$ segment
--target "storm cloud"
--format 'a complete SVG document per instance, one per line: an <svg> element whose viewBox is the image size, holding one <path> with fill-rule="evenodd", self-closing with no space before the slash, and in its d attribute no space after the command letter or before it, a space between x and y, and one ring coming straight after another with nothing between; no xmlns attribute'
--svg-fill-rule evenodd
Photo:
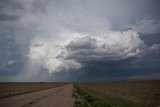
<svg viewBox="0 0 160 107"><path fill-rule="evenodd" d="M149 0L134 0L136 1L126 0L119 1L113 0L95 0L91 1L83 0L22 0L1 0L0 3L0 81L90 81L117 80L137 78L157 78L160 73L160 65L159 67L160 59L160 16L159 12L160 8L158 0L153 1Z"/></svg>

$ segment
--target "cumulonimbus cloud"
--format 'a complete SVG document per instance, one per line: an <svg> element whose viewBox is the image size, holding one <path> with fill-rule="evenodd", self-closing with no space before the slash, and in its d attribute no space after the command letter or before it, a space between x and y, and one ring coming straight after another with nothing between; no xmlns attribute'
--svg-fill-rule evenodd
<svg viewBox="0 0 160 107"><path fill-rule="evenodd" d="M137 57L146 50L147 47L141 39L139 38L139 34L133 31L128 30L130 31L120 32L111 32L103 36L83 36L75 38L70 39L70 42L66 43L65 45L59 46L58 47L53 45L52 42L47 41L42 43L39 40L39 44L35 45L31 44L29 56L31 60L35 61L40 64L51 72L56 72L62 70L68 70L72 68L75 69L81 68L84 62L88 62L105 61L107 62L126 59L132 57Z"/></svg>
<svg viewBox="0 0 160 107"><path fill-rule="evenodd" d="M136 56L144 50L146 46L145 46L144 42L140 39L138 34L136 32L132 31L128 31L124 32L111 32L107 34L102 37L87 36L73 40L68 44L65 47L65 52L63 52L64 56L68 56L65 58L72 58L76 60L80 60L84 61L91 60L115 60L124 59L129 57ZM66 54L68 55L65 55Z"/></svg>
<svg viewBox="0 0 160 107"><path fill-rule="evenodd" d="M101 66L98 62L107 62L107 63L118 62L132 58L134 59L139 58L146 53L151 53L155 50L159 50L159 44L155 45L153 40L153 46L147 46L144 42L142 38L140 38L140 34L150 34L159 33L160 24L158 20L148 18L137 21L136 20L145 16L146 12L142 11L141 6L146 6L144 2L140 3L141 2L133 2L134 6L130 1L121 2L104 0L100 1L94 0L92 2L85 0L67 0L69 1L64 0L60 1L54 0L13 0L15 1L7 0L2 0L0 3L0 37L1 45L0 49L1 53L0 60L2 61L1 68L8 67L8 62L12 60L16 60L16 63L12 64L12 66L16 66L17 72L14 79L16 80L17 75L20 74L18 77L20 81L25 78L29 80L31 78L44 77L46 81L49 77L47 76L57 73L75 71L82 72L88 65L85 63L95 63L92 65L96 65L101 69L106 72L105 63ZM153 12L151 13L157 12L152 5L146 5L150 7L145 8ZM125 30L125 25L132 25L127 27L131 30ZM3 73L5 74L10 73L10 71ZM94 72L102 71L98 69ZM17 68L23 64L23 67ZM126 68L125 64L124 66L120 68ZM7 57L3 57L4 54ZM144 57L143 60L147 60ZM149 4L151 2L146 2Z"/></svg>

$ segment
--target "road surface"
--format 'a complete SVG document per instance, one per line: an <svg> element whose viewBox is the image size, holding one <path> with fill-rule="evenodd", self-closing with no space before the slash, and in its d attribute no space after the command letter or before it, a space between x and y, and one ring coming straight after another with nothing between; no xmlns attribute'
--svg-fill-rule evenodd
<svg viewBox="0 0 160 107"><path fill-rule="evenodd" d="M74 98L72 96L73 88L73 84L68 84L66 85L50 89L48 89L40 91L18 95L1 99L0 100L0 107L73 107L74 105Z"/></svg>

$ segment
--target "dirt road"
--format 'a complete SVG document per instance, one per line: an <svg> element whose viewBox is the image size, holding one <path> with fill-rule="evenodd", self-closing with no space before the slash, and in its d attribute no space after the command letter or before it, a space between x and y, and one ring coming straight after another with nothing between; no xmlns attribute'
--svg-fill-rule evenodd
<svg viewBox="0 0 160 107"><path fill-rule="evenodd" d="M73 107L74 103L74 98L72 96L73 88L73 84L68 84L66 85L50 89L34 92L20 95L18 95L6 98L0 99L0 107Z"/></svg>

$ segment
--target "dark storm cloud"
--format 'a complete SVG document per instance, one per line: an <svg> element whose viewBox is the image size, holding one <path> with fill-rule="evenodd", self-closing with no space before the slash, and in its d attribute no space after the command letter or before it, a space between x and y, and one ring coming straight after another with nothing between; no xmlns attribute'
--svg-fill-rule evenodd
<svg viewBox="0 0 160 107"><path fill-rule="evenodd" d="M57 78L58 81L65 79L63 80L74 81L103 81L118 80L137 79L159 79L159 72L160 68L159 63L160 63L160 59L158 58L160 50L158 47L159 46L154 46L158 49L153 49L149 50L143 57L134 58L136 57L114 61L104 61L106 60L100 61L96 61L84 62L82 63L86 65L84 67L76 71L72 70L69 73L65 72L58 72L55 74ZM64 79L61 79L62 78Z"/></svg>
<svg viewBox="0 0 160 107"><path fill-rule="evenodd" d="M158 34L140 34L140 38L144 41L146 45L150 46L156 44L160 44L160 33Z"/></svg>
<svg viewBox="0 0 160 107"><path fill-rule="evenodd" d="M125 0L121 1L111 0L92 0L92 2L87 0L9 0L0 0L0 81L77 81L108 80L123 79L141 77L144 75L149 79L148 75L153 75L153 77L159 74L160 48L159 36L160 32L160 14L159 12L160 8L158 0L150 1L152 0Z"/></svg>
<svg viewBox="0 0 160 107"><path fill-rule="evenodd" d="M17 16L11 16L4 14L0 14L0 21L16 21L20 18Z"/></svg>
<svg viewBox="0 0 160 107"><path fill-rule="evenodd" d="M22 10L24 10L24 6L22 5L21 4L21 3L16 0L17 1L7 0L1 0L0 3L0 21L18 21L20 17L21 13L22 15Z"/></svg>
<svg viewBox="0 0 160 107"><path fill-rule="evenodd" d="M2 34L4 35L0 35L0 62L1 60L0 65L0 75L6 75L11 76L15 75L19 73L23 67L23 61L24 57L23 56L19 49L22 47L18 44L17 43L14 38L14 37L9 34L4 34L6 35Z"/></svg>

